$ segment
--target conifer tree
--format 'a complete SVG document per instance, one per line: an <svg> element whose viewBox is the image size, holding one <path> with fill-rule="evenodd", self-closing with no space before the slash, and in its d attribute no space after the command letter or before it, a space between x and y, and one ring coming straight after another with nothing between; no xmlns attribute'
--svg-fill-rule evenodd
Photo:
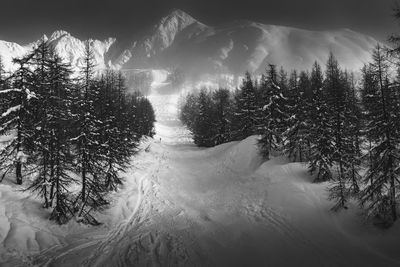
<svg viewBox="0 0 400 267"><path fill-rule="evenodd" d="M281 89L278 85L278 76L274 65L271 64L267 72L267 78L261 86L263 89L263 101L264 105L262 108L262 113L263 115L261 125L261 137L259 141L259 147L264 158L269 159L271 150L278 150L283 141L282 139L282 135L285 129L284 128L287 122L288 116L287 98L285 98Z"/></svg>
<svg viewBox="0 0 400 267"><path fill-rule="evenodd" d="M0 91L0 97L7 99L7 106L2 114L0 114L0 135L10 134L13 132L12 138L10 139L0 151L0 169L1 179L3 179L7 173L15 169L16 183L21 185L23 181L22 171L23 165L27 158L26 149L27 140L30 138L31 132L31 127L30 120L32 108L30 103L32 99L36 97L34 92L31 89L32 74L28 64L32 56L27 56L20 59L14 59L14 63L18 65L18 68L12 77L13 83L11 88Z"/></svg>
<svg viewBox="0 0 400 267"><path fill-rule="evenodd" d="M348 158L349 167L347 176L349 177L350 183L350 193L356 197L360 190L359 184L361 179L360 171L361 159L361 139L360 141L361 133L361 112L359 100L356 94L354 75L353 73L349 74L345 72L343 77L346 88L347 96L347 100L350 110L347 116L348 133L349 137Z"/></svg>
<svg viewBox="0 0 400 267"><path fill-rule="evenodd" d="M352 114L348 97L349 95L346 77L341 70L337 61L331 52L326 67L326 78L324 84L324 89L326 94L329 113L328 115L331 122L330 133L332 137L330 141L333 145L332 160L337 168L337 174L330 187L330 198L336 202L332 209L336 211L346 207L346 204L350 196L350 192L348 186L350 164L349 163L352 156L351 150L352 146L352 141L350 128L351 124L351 120L349 120Z"/></svg>
<svg viewBox="0 0 400 267"><path fill-rule="evenodd" d="M198 116L196 118L194 130L193 135L194 142L199 146L210 147L214 145L212 139L214 134L210 126L213 124L213 116L212 118L213 111L212 98L210 93L206 89L202 89L199 94L198 98L199 112Z"/></svg>
<svg viewBox="0 0 400 267"><path fill-rule="evenodd" d="M122 182L118 172L123 170L127 166L129 157L125 157L123 143L123 136L117 124L117 118L119 110L118 107L118 95L115 72L107 71L106 73L98 83L98 85L101 89L99 91L99 95L96 102L95 102L96 116L101 122L101 128L99 132L99 141L101 145L103 160L105 165L104 184L107 190L116 190L118 185L122 185Z"/></svg>
<svg viewBox="0 0 400 267"><path fill-rule="evenodd" d="M0 90L4 90L7 89L6 86L6 74L5 67L4 65L2 56L0 54Z"/></svg>
<svg viewBox="0 0 400 267"><path fill-rule="evenodd" d="M99 139L102 122L96 116L94 104L98 96L99 90L99 86L94 81L94 59L93 52L90 46L90 42L87 41L85 47L84 63L81 70L81 78L79 90L79 97L75 103L74 111L76 112L76 131L75 135L71 140L76 147L77 167L81 175L81 183L82 187L79 195L75 202L77 206L77 215L79 220L91 224L99 224L96 220L90 213L93 209L97 210L108 203L104 198L106 190L104 184L101 180L102 176L102 158Z"/></svg>
<svg viewBox="0 0 400 267"><path fill-rule="evenodd" d="M294 149L291 149L296 146L294 138L288 138L288 131L292 127L294 119L296 121L296 109L298 102L299 95L298 78L298 74L296 70L293 70L290 75L288 82L288 86L286 94L287 99L288 115L285 137L284 149L289 159L295 160L296 156L294 154Z"/></svg>
<svg viewBox="0 0 400 267"><path fill-rule="evenodd" d="M53 51L53 55L50 64L49 76L51 84L50 90L49 113L51 114L49 118L49 130L51 133L49 142L50 146L50 160L51 164L50 179L50 206L54 206L50 219L54 220L61 224L67 222L73 215L72 203L73 199L69 196L69 187L72 182L77 182L69 175L73 170L73 159L71 143L69 139L71 135L71 131L68 127L72 124L71 109L71 99L73 87L70 77L72 73L69 65L62 62L61 58Z"/></svg>
<svg viewBox="0 0 400 267"><path fill-rule="evenodd" d="M136 116L138 117L140 127L139 128L139 132L140 136L144 136L153 137L154 135L154 130L155 114L153 108L151 104L147 98L143 96L139 96L141 97L138 97L137 112Z"/></svg>
<svg viewBox="0 0 400 267"><path fill-rule="evenodd" d="M5 71L1 54L0 57L0 91L6 90L7 89L7 85ZM4 111L5 113L5 109L8 105L8 100L5 96L1 96L3 97L0 97L0 113L1 115Z"/></svg>
<svg viewBox="0 0 400 267"><path fill-rule="evenodd" d="M257 112L257 105L256 92L255 87L253 81L249 72L246 72L245 77L242 84L240 89L235 96L235 108L233 120L233 138L236 140L242 140L256 133L257 131L257 120L256 116Z"/></svg>
<svg viewBox="0 0 400 267"><path fill-rule="evenodd" d="M400 156L398 146L400 140L399 129L399 104L394 92L395 88L389 83L389 63L388 58L382 47L378 44L373 53L373 63L370 64L369 69L372 79L377 82L370 85L372 87L367 87L368 91L363 93L364 106L368 113L366 133L373 139L374 146L369 152L372 158L372 166L369 167L364 178L366 186L363 190L361 196L361 202L366 208L369 216L374 216L378 217L383 221L390 224L396 220L398 216L397 211L397 188L399 184L399 176L398 169ZM370 103L375 103L375 105L370 105Z"/></svg>
<svg viewBox="0 0 400 267"><path fill-rule="evenodd" d="M196 95L193 93L189 93L181 100L180 107L179 118L182 123L189 129L189 131L193 132L195 119L198 113L198 104Z"/></svg>
<svg viewBox="0 0 400 267"><path fill-rule="evenodd" d="M289 85L288 74L283 67L281 67L279 73L279 78L278 85L281 89L285 97L286 96L287 96L289 92Z"/></svg>
<svg viewBox="0 0 400 267"><path fill-rule="evenodd" d="M230 91L226 89L219 89L213 93L214 111L213 118L214 116L214 123L212 127L215 133L213 137L213 141L214 145L217 145L231 141L231 123L230 125L232 107Z"/></svg>
<svg viewBox="0 0 400 267"><path fill-rule="evenodd" d="M51 168L50 151L50 133L48 126L48 121L50 120L50 116L48 108L50 103L50 85L51 83L49 77L50 51L46 42L42 41L37 48L35 48L31 55L30 68L33 69L32 82L36 94L35 105L33 105L31 120L32 127L32 134L27 146L30 155L29 160L31 167L30 171L34 177L34 182L29 188L38 193L45 200L44 207L49 207L49 189Z"/></svg>
<svg viewBox="0 0 400 267"><path fill-rule="evenodd" d="M310 154L309 129L310 131L309 122L310 124L309 115L309 99L307 99L310 95L310 83L308 75L306 72L302 71L300 74L299 81L290 81L296 87L292 88L291 87L289 101L290 101L289 110L290 116L288 120L288 128L285 133L286 139L285 150L289 157L294 161L298 160L302 162L308 159ZM297 79L295 72L293 79Z"/></svg>
<svg viewBox="0 0 400 267"><path fill-rule="evenodd" d="M378 81L374 75L372 69L370 65L364 65L361 71L362 73L361 87L362 111L362 119L363 123L366 127L365 126L363 130L363 134L368 144L368 150L371 151L373 146L372 144L376 138L376 135L374 138L373 134L376 134L372 131L368 131L368 124L370 121L371 115L372 117L376 106L375 98L377 93ZM372 153L367 153L369 165L371 169L373 165L373 158Z"/></svg>
<svg viewBox="0 0 400 267"><path fill-rule="evenodd" d="M316 62L315 62L312 69L310 80L311 88L313 97L310 112L310 117L313 125L310 128L311 151L309 168L309 172L316 175L314 182L322 182L332 180L333 175L331 171L332 163L332 156L334 149L333 144L331 141L331 130L330 132L331 125L328 108L324 91L324 77L320 65Z"/></svg>
<svg viewBox="0 0 400 267"><path fill-rule="evenodd" d="M148 108L149 103L144 97L140 97L133 105L135 108L135 113L130 116L135 119L128 120L127 113L127 106L125 102L126 88L124 84L124 80L121 74L117 74L109 70L99 82L100 91L99 96L96 102L97 117L102 121L102 125L100 133L100 140L105 170L104 177L104 185L107 190L116 190L118 185L123 184L120 175L128 166L132 155L135 153L138 146L138 139L145 135L152 136L153 132L154 114L151 105Z"/></svg>

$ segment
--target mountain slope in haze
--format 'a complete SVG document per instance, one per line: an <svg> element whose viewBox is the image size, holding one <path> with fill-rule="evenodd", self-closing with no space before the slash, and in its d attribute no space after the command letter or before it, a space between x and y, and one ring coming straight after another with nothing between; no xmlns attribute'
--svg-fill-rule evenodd
<svg viewBox="0 0 400 267"><path fill-rule="evenodd" d="M267 64L275 64L279 66L283 66L287 69L301 69L310 68L315 60L324 65L328 57L329 52L332 51L344 67L351 70L359 70L370 58L370 53L378 41L371 37L346 29L327 31L310 31L289 27L269 25L248 21L236 21L215 27L211 27L197 21L182 11L177 10L161 20L150 35L135 43L133 47L124 52L132 57L123 64L124 68L140 68L144 66L151 68L162 68L179 67L190 73L226 73L241 74L247 70L258 73L263 72Z"/></svg>
<svg viewBox="0 0 400 267"><path fill-rule="evenodd" d="M181 10L175 10L161 19L145 36L136 38L126 47L119 47L116 38L110 38L104 41L90 40L95 56L95 60L98 69L110 68L117 69L169 69L180 68L190 75L194 75L222 73L241 74L247 70L257 73L263 72L268 64L275 64L290 69L309 69L315 60L324 65L328 57L329 52L332 51L344 67L350 70L359 70L363 64L369 61L371 49L379 42L371 37L346 29L327 31L310 31L289 27L269 25L248 21L236 21L214 27L205 25ZM75 69L81 65L84 48L84 42L63 31L57 31L48 38L44 36L62 57L71 62ZM0 40L0 53L8 69L12 69L11 57L19 57L31 49L37 42L24 46Z"/></svg>

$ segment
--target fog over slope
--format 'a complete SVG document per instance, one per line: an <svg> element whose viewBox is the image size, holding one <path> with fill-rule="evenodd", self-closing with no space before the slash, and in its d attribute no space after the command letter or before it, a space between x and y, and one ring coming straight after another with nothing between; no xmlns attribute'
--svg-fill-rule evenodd
<svg viewBox="0 0 400 267"><path fill-rule="evenodd" d="M250 21L237 21L217 26L207 26L181 10L175 10L166 16L145 35L134 38L127 47L122 47L116 38L109 38L105 40L89 40L94 50L96 64L99 69L111 68L116 69L171 69L180 68L189 76L195 75L220 73L241 74L247 70L256 73L262 72L268 64L275 64L289 69L308 69L315 60L324 65L331 50L344 67L350 70L359 70L370 58L370 52L378 41L369 36L346 29L323 31L311 31L289 27L263 24ZM64 58L72 63L73 67L79 67L82 61L84 42L74 37L69 33L64 31L55 31L50 38L43 36ZM0 40L0 52L7 69L13 69L12 58L21 56L34 47L37 41L27 45L21 45Z"/></svg>

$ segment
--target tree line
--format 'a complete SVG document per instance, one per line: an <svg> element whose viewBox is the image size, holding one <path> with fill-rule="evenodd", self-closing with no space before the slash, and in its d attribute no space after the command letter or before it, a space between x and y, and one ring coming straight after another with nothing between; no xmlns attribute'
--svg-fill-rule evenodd
<svg viewBox="0 0 400 267"><path fill-rule="evenodd" d="M26 181L27 189L38 194L43 201L43 207L52 209L50 219L62 225L73 218L80 222L94 225L99 224L92 212L102 209L108 204L107 195L110 191L116 190L122 183L121 173L130 165L131 157L137 153L140 140L145 136L153 136L155 116L150 102L139 93L128 94L123 75L112 71L107 71L100 75L96 75L93 53L89 42L86 43L85 53L79 73L73 72L70 66L44 40L29 54L13 61L18 67L15 72L7 76L0 59L0 136L9 136L0 146L0 179L3 180L5 176L14 174L18 185Z"/></svg>
<svg viewBox="0 0 400 267"><path fill-rule="evenodd" d="M252 135L259 135L258 144L261 153L266 160L270 159L271 153L282 153L288 156L290 160L307 163L309 171L315 178L314 182L329 182L329 198L334 202L333 211L347 209L349 200L356 199L366 212L367 216L373 218L378 224L391 225L398 217L400 162L400 75L393 77L391 73L391 54L378 44L373 52L371 63L365 65L361 71L361 80L357 81L352 73L343 70L331 52L324 71L319 64L315 63L310 71L293 71L289 74L282 68L278 71L275 65L270 65L260 79L253 79L250 74L246 73L240 88L233 92L226 89L211 91L203 89L199 92L186 95L181 104L180 119L192 133L196 145L210 147L227 142L241 140Z"/></svg>

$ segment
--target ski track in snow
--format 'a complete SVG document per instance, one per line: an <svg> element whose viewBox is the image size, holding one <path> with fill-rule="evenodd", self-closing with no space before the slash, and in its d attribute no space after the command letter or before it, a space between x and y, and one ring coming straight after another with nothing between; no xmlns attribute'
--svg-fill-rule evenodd
<svg viewBox="0 0 400 267"><path fill-rule="evenodd" d="M279 157L263 163L256 148L256 137L251 137L241 142L235 142L208 149L200 149L191 144L190 136L177 119L178 95L160 95L167 75L154 71L155 80L152 86L155 92L149 98L154 106L158 121L156 125L157 134L150 144L150 152L141 152L134 161L139 170L126 178L125 187L115 197L109 212L103 217L107 222L105 227L91 227L66 235L61 243L51 246L32 258L8 266L121 266L313 266L400 266L400 257L396 250L400 244L399 228L397 224L388 234L361 223L355 207L352 213L346 211L340 214L334 214L329 211L331 204L326 198L326 184L312 184L304 164L290 163Z"/></svg>

